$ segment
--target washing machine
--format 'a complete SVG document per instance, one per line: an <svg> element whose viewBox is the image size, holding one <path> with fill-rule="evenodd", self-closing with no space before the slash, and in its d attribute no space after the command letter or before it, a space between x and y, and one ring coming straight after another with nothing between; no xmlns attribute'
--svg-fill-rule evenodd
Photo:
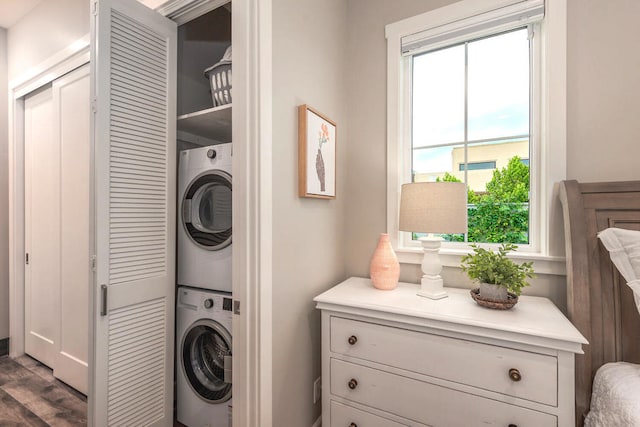
<svg viewBox="0 0 640 427"><path fill-rule="evenodd" d="M228 143L182 151L179 156L178 189L178 237L177 284L181 285L219 291L231 292L232 197L232 144Z"/></svg>
<svg viewBox="0 0 640 427"><path fill-rule="evenodd" d="M230 294L184 287L178 287L176 315L176 379L177 421L189 427L231 427L232 411L231 358L232 346L231 326L232 322L232 300Z"/></svg>

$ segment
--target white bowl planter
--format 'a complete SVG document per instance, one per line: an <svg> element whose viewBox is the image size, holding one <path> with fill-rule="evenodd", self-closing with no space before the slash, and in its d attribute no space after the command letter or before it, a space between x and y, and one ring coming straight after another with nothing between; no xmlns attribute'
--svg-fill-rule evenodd
<svg viewBox="0 0 640 427"><path fill-rule="evenodd" d="M484 299L496 300L500 301L504 301L508 300L508 292L506 287L498 285L481 282L479 289L480 297Z"/></svg>

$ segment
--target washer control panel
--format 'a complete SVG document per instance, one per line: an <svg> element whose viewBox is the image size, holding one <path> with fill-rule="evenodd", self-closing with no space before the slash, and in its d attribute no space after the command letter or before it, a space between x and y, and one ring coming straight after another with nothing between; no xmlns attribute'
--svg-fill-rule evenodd
<svg viewBox="0 0 640 427"><path fill-rule="evenodd" d="M229 294L221 293L214 293L186 287L180 287L178 294L178 305L189 307L195 311L201 310L203 311L217 313L225 313L225 317L232 315L233 305L233 300Z"/></svg>

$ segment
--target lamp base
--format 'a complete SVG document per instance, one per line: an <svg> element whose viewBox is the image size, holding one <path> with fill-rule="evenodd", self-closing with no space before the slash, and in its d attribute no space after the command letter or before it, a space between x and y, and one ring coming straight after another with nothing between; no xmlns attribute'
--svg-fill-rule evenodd
<svg viewBox="0 0 640 427"><path fill-rule="evenodd" d="M417 293L418 296L424 297L436 300L445 298L449 295L443 290L443 280L439 275L434 277L429 277L425 275L422 279L421 284L421 289Z"/></svg>
<svg viewBox="0 0 640 427"><path fill-rule="evenodd" d="M440 275L442 267L439 257L439 252L442 240L440 237L429 234L419 239L422 245L424 253L422 264L422 268L423 276L421 282L421 289L416 295L436 300L447 297L447 293L443 288L443 280Z"/></svg>

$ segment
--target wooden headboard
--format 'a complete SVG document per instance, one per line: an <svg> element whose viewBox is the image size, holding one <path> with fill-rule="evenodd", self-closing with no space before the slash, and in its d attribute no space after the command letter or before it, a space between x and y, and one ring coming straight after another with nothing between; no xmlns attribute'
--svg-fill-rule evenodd
<svg viewBox="0 0 640 427"><path fill-rule="evenodd" d="M563 208L566 250L567 274L567 299L568 317L590 343L584 347L585 353L576 357L576 425L581 427L590 405L592 383L595 373L599 367L608 362L623 361L640 363L640 317L634 304L632 292L611 261L607 251L597 238L597 233L609 227L640 230L640 181L596 183L579 183L575 181L562 181L560 185L560 198Z"/></svg>

